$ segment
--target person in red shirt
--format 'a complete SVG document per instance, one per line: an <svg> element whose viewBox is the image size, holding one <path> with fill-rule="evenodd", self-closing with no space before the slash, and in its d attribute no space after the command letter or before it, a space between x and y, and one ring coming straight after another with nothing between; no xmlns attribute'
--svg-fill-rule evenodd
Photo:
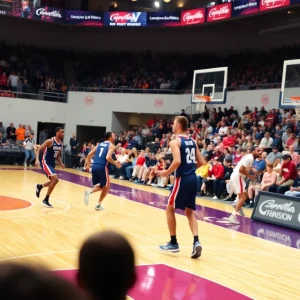
<svg viewBox="0 0 300 300"><path fill-rule="evenodd" d="M231 132L229 132L227 136L223 138L223 141L222 141L225 148L230 147L234 147L235 143L235 140Z"/></svg>
<svg viewBox="0 0 300 300"><path fill-rule="evenodd" d="M151 119L147 122L147 126L150 128L152 128L154 124L155 125L156 124L156 120L154 116L153 115L152 119Z"/></svg>
<svg viewBox="0 0 300 300"><path fill-rule="evenodd" d="M208 173L208 177L205 181L205 186L207 186L203 189L207 191L211 190L215 191L217 186L218 186L220 181L224 176L224 171L225 171L224 167L222 163L222 159L218 158L216 158L212 160L213 165L209 171ZM218 198L215 195L213 198L214 200Z"/></svg>
<svg viewBox="0 0 300 300"><path fill-rule="evenodd" d="M146 161L145 155L145 151L143 150L142 149L138 157L136 162L136 166L134 167L131 179L129 179L130 182L135 181L133 180L137 179L137 175L139 174L140 170Z"/></svg>
<svg viewBox="0 0 300 300"><path fill-rule="evenodd" d="M283 161L281 169L279 173L279 177L278 180L275 185L273 185L269 188L269 192L274 193L283 194L290 189L298 175L297 169L296 165L292 162L292 157L288 154L286 154L282 156L282 161Z"/></svg>
<svg viewBox="0 0 300 300"><path fill-rule="evenodd" d="M291 133L289 138L287 139L286 146L287 151L290 147L291 146L293 146L294 142L295 144L296 138L294 133Z"/></svg>
<svg viewBox="0 0 300 300"><path fill-rule="evenodd" d="M4 71L0 77L0 89L3 90L7 90L7 87L8 77L7 77L5 72Z"/></svg>

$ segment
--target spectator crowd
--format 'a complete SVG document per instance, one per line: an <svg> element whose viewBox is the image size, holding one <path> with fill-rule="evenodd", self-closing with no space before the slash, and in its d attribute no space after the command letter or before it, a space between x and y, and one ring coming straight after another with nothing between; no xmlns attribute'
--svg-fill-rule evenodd
<svg viewBox="0 0 300 300"><path fill-rule="evenodd" d="M269 84L263 88L278 88L281 82L283 61L289 59L297 58L300 46L294 46L277 48L264 53L241 53L229 55L221 58L211 54L207 55L201 54L188 55L184 54L157 54L149 52L143 53L129 53L125 52L113 53L87 53L58 50L51 50L23 45L11 46L1 42L0 47L0 90L11 90L21 93L36 92L41 89L52 92L60 92L64 93L68 90L76 90L78 85L90 91L97 91L101 89L112 90L118 88L126 89L155 90L183 90L191 88L191 82L194 70L227 66L229 70L228 79L228 88L233 89L242 89L246 86L252 88L260 88L265 84ZM74 82L67 83L64 77L64 60L73 61Z"/></svg>

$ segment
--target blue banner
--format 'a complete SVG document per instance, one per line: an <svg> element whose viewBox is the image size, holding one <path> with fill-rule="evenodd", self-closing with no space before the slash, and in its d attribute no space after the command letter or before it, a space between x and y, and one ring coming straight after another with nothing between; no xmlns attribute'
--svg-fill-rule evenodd
<svg viewBox="0 0 300 300"><path fill-rule="evenodd" d="M65 23L69 25L86 26L103 26L103 12L83 11L66 11L65 16Z"/></svg>
<svg viewBox="0 0 300 300"><path fill-rule="evenodd" d="M259 11L259 0L233 0L232 5L232 17L240 16L245 15L256 13Z"/></svg>
<svg viewBox="0 0 300 300"><path fill-rule="evenodd" d="M150 26L158 26L163 27L176 26L180 26L181 24L181 20L180 13L176 13L158 12L154 12L152 13L147 13L147 25Z"/></svg>
<svg viewBox="0 0 300 300"><path fill-rule="evenodd" d="M146 26L147 18L147 13L145 12L108 12L104 13L104 25L107 26L120 26L135 27Z"/></svg>

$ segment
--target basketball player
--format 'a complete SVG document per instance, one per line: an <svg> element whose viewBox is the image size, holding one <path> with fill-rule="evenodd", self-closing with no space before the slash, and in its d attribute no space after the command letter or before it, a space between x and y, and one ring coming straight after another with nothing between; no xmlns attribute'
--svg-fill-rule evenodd
<svg viewBox="0 0 300 300"><path fill-rule="evenodd" d="M230 179L231 182L237 195L238 200L234 208L235 209L229 218L230 222L234 224L240 224L236 217L237 213L240 213L240 215L244 215L242 207L247 198L247 191L245 190L246 184L245 180L247 176L251 181L256 181L257 176L249 173L249 169L252 168L255 159L262 155L262 149L257 146L252 146L251 153L246 155L242 157L241 161L237 164L232 173Z"/></svg>
<svg viewBox="0 0 300 300"><path fill-rule="evenodd" d="M117 168L121 168L121 165L112 158L116 148L114 144L115 140L115 134L111 132L106 132L104 138L106 140L100 143L94 148L90 151L87 157L86 162L85 169L88 170L90 169L91 160L93 156L92 177L93 189L85 192L84 201L87 206L89 203L89 199L91 194L96 192L101 191L101 194L98 203L94 209L98 211L103 210L102 202L108 193L110 186L109 174L107 166L108 162L114 164Z"/></svg>
<svg viewBox="0 0 300 300"><path fill-rule="evenodd" d="M39 164L43 170L48 178L51 180L44 184L36 184L36 195L39 199L42 188L48 187L47 193L45 198L42 203L42 205L49 208L53 208L49 201L49 197L57 184L59 180L57 175L55 171L55 161L57 160L61 167L63 168L65 167L61 159L61 151L63 147L62 142L64 135L64 129L60 127L55 128L56 136L52 138L47 140L37 149L36 156L36 160L35 164L38 168ZM42 152L42 159L41 163L39 156Z"/></svg>
<svg viewBox="0 0 300 300"><path fill-rule="evenodd" d="M176 134L176 138L170 142L171 152L172 150L173 161L168 170L159 171L156 173L165 178L175 171L176 180L175 181L173 190L169 196L168 203L166 210L168 227L170 232L171 240L165 245L159 246L160 250L168 252L180 252L176 236L176 226L175 209L180 209L184 211L189 221L190 228L194 237L192 255L191 253L191 258L197 258L201 256L202 247L199 241L198 234L198 224L194 212L196 209L197 181L196 174L195 175L196 165L199 167L205 163L204 159L201 155L199 150L194 140L185 134L188 127L188 120L183 116L178 116L174 118L173 133Z"/></svg>

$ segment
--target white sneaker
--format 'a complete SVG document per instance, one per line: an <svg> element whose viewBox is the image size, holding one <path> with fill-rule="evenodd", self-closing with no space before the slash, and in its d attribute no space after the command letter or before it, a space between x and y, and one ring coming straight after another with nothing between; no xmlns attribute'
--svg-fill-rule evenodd
<svg viewBox="0 0 300 300"><path fill-rule="evenodd" d="M242 207L238 212L241 216L245 216L243 209ZM232 205L235 209L236 207L236 203L233 203Z"/></svg>
<svg viewBox="0 0 300 300"><path fill-rule="evenodd" d="M89 205L90 193L91 195L90 191L85 191L84 197L84 201L85 205Z"/></svg>
<svg viewBox="0 0 300 300"><path fill-rule="evenodd" d="M235 215L232 214L228 219L232 224L240 224L240 223L237 219Z"/></svg>
<svg viewBox="0 0 300 300"><path fill-rule="evenodd" d="M215 196L211 199L214 200L218 200L218 198L219 197Z"/></svg>
<svg viewBox="0 0 300 300"><path fill-rule="evenodd" d="M25 162L24 165L25 169L27 166L27 164Z"/></svg>

